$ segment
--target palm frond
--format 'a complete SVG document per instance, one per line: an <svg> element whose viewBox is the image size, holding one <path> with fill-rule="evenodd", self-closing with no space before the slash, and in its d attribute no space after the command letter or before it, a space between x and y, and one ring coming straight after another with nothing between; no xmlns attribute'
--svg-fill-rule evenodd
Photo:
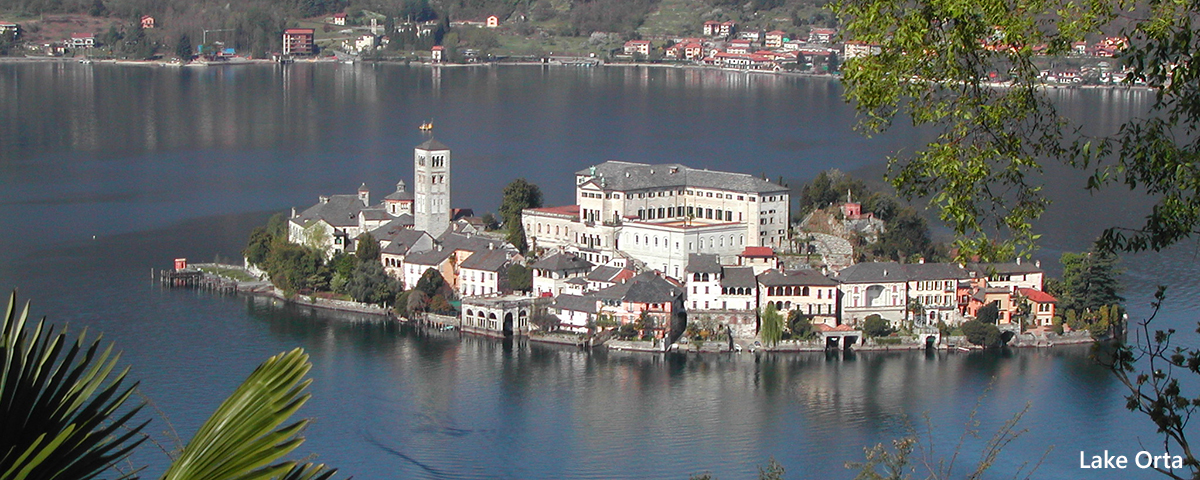
<svg viewBox="0 0 1200 480"><path fill-rule="evenodd" d="M328 468L323 464L306 463L302 464L297 463L287 472L282 476L274 480L329 480L336 474L337 470Z"/></svg>
<svg viewBox="0 0 1200 480"><path fill-rule="evenodd" d="M298 434L308 421L302 420L281 427L297 409L305 403L310 395L303 392L311 381L304 378L311 366L304 351L298 348L270 358L258 367L218 408L204 424L163 476L161 480L268 480L285 476L296 469L296 461L279 461L304 441ZM301 470L298 475L311 470Z"/></svg>
<svg viewBox="0 0 1200 480"><path fill-rule="evenodd" d="M68 339L66 333L56 333L44 318L28 329L29 303L18 314L16 292L14 289L0 327L0 440L0 480L70 480L94 478L123 459L145 439L137 436L146 423L125 429L142 406L136 406L117 416L137 384L121 388L129 368L113 374L121 355L114 354L110 344L100 353L100 338L86 344L86 329L67 349Z"/></svg>

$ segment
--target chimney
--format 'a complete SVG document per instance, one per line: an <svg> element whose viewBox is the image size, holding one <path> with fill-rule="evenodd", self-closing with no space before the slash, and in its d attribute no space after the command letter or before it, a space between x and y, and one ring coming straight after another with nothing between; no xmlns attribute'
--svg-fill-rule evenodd
<svg viewBox="0 0 1200 480"><path fill-rule="evenodd" d="M291 217L293 218L297 216L295 207L292 207L291 210Z"/></svg>
<svg viewBox="0 0 1200 480"><path fill-rule="evenodd" d="M1036 268L1040 268L1040 264L1041 264L1040 260L1035 260L1035 266Z"/></svg>
<svg viewBox="0 0 1200 480"><path fill-rule="evenodd" d="M1022 264L1021 263L1021 257L1018 256L1015 263L1018 265Z"/></svg>

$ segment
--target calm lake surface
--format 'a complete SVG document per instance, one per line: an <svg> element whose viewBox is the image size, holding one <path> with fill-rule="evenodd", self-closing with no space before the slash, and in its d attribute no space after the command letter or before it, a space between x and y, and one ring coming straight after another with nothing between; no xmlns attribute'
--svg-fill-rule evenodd
<svg viewBox="0 0 1200 480"><path fill-rule="evenodd" d="M795 185L830 167L880 179L887 155L915 149L924 135L907 127L868 141L852 131L854 112L840 100L840 85L828 80L677 69L500 67L431 69L393 65L304 65L177 69L47 63L0 65L0 286L32 299L34 314L103 334L123 351L155 418L148 431L169 449L173 430L187 439L228 393L265 357L300 345L312 355L313 398L300 414L314 418L301 451L358 478L679 478L707 471L723 479L751 478L772 456L786 467L789 478L853 478L842 464L863 459L863 447L896 438L931 419L936 456L948 456L977 404L983 439L1028 404L1025 436L1007 448L993 476L1010 479L1020 464L1045 458L1035 478L1154 478L1141 470L1098 472L1079 469L1079 451L1133 455L1143 447L1161 454L1161 444L1144 418L1125 411L1121 386L1089 359L1087 347L983 353L660 356L560 348L413 330L370 319L305 310L261 300L157 288L148 274L179 256L198 261L237 258L248 232L274 212L310 206L320 194L351 193L364 181L376 196L391 192L397 180L411 181L411 148L422 141L415 126L433 120L439 139L453 148L455 206L494 211L505 183L522 176L542 186L550 205L572 201L572 172L609 159L671 163L784 177ZM1106 224L1137 224L1146 201L1116 190L1096 197L1081 193L1081 176L1051 168L1047 187L1056 203L1044 221L1045 246L1037 256L1053 272L1062 250L1083 250ZM1170 299L1157 323L1190 332L1200 310L1196 245L1190 244L1162 254L1126 257L1126 292L1134 318L1145 316L1155 284L1171 284ZM1099 132L1144 109L1150 96L1126 90L1058 91L1065 113ZM163 471L167 455L148 444L133 459L154 477ZM968 440L963 460L975 460L981 441Z"/></svg>

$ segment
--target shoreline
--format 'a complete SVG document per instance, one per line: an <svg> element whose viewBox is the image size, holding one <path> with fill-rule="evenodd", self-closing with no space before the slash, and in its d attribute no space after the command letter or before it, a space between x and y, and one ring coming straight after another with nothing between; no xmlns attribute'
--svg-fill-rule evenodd
<svg viewBox="0 0 1200 480"><path fill-rule="evenodd" d="M223 67L249 65L286 65L283 63L266 59L250 59L234 62L190 62L185 64L172 61L150 60L88 59L84 57L0 57L0 64L9 63L19 63L80 62L85 59L97 64L145 67L178 68ZM567 64L560 62L534 62L522 61L457 64L453 63L444 63L436 64L426 61L415 62L392 59L342 61L334 57L294 59L286 63L320 64L377 64L413 66L435 68L460 68L506 66L528 66L574 68L581 68L579 64ZM595 59L587 57L578 57L588 60L590 64L585 67L688 69L800 78L824 79L841 82L842 77L839 73L834 75L800 72L774 71L729 68L715 66L657 63L607 63L602 61L590 62ZM1041 86L1048 90L1096 89L1139 90L1153 90L1150 86L1138 85L1110 84L1095 85L1060 84L1041 83ZM1006 88L1007 84L996 82L985 82L980 85L995 88Z"/></svg>
<svg viewBox="0 0 1200 480"><path fill-rule="evenodd" d="M421 322L392 314L391 309L352 302L301 295L288 299L282 291L267 282L247 282L239 281L235 293L252 297L273 299L298 306L337 312L345 312L373 316L385 321L390 321L421 327ZM930 350L922 344L914 342L895 345L860 345L848 350L832 349L799 345L780 345L761 349L754 353L784 354L839 353L879 353L924 352ZM670 353L659 346L642 346L633 344L639 342L617 342L612 345L604 344L594 345L586 338L568 339L556 331L534 335L524 335L527 340L538 343L592 348L601 347L605 350L659 354ZM1040 349L1060 347L1071 347L1093 344L1099 341L1088 336L1070 336L1051 339L1029 335L1029 339L1014 338L1015 342L1007 344L1003 348L1020 349ZM959 347L947 342L934 346L933 351L964 353L980 352L990 350L974 345L962 345L968 351L961 351ZM741 353L726 349L685 349L673 352L682 354ZM492 332L455 327L461 333L490 338L500 338ZM953 338L962 341L966 339Z"/></svg>

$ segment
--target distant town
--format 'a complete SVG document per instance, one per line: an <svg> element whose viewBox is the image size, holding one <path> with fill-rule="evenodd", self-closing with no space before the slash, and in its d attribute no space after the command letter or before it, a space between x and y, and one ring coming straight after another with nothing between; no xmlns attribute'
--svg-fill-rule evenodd
<svg viewBox="0 0 1200 480"><path fill-rule="evenodd" d="M539 188L519 179L508 186L499 218L452 206L452 149L431 137L414 149L412 189L402 180L380 199L363 184L355 193L320 195L314 205L293 211L252 234L245 256L249 274L240 288L317 306L382 313L440 328L500 337L527 336L532 340L643 351L693 350L968 349L1005 344L1031 346L1091 342L1095 336L1111 334L1119 309L1106 305L1088 320L1059 312L1059 299L1049 292L1041 262L979 263L938 262L919 252L899 252L904 262L864 259L855 243L877 245L895 231L851 195L862 187L847 187L846 198L827 202L830 188L856 184L845 177L835 182L825 173L804 189L805 202L821 203L793 223L790 187L748 174L699 169L680 164L647 164L611 161L585 167L563 181L574 185L575 201L571 205L542 206ZM903 218L895 201L872 193L869 201Z"/></svg>
<svg viewBox="0 0 1200 480"><path fill-rule="evenodd" d="M624 64L707 67L747 71L836 76L843 61L878 52L878 46L841 39L824 11L810 18L778 17L743 23L731 19L698 21L694 24L669 23L622 33L598 31L553 31L551 22L538 23L520 12L452 20L431 10L419 16L427 17L423 22L360 9L288 22L273 38L264 38L261 24L251 36L238 28L190 28L196 32L175 35L155 33L163 24L149 13L129 22L79 15L45 15L25 23L0 21L0 53L27 58L77 58L84 62L99 61L151 63L169 66L237 65L257 62L330 61L397 61L435 65L463 65L501 63L533 63L586 66ZM1040 77L1049 85L1114 85L1123 83L1127 71L1113 59L1127 43L1123 37L1111 36L1076 42L1067 58L1045 58ZM999 34L979 41L990 49L1003 49Z"/></svg>

